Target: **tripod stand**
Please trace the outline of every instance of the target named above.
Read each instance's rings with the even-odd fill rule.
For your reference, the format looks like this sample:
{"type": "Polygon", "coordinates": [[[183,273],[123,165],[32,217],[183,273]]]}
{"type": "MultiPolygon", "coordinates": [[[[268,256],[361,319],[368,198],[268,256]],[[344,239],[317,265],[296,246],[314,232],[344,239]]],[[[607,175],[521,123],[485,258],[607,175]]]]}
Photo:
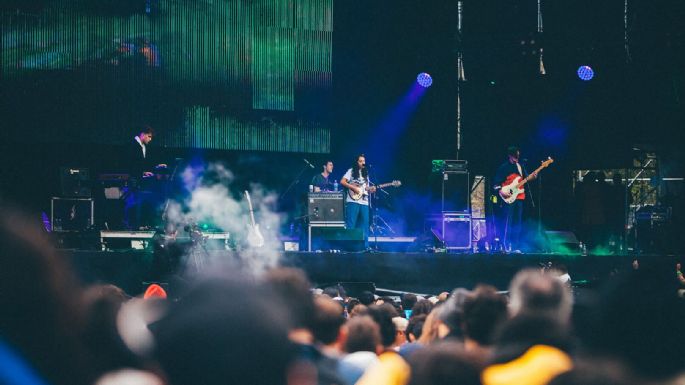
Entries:
{"type": "Polygon", "coordinates": [[[189,235],[191,239],[191,243],[186,268],[187,268],[198,273],[204,271],[209,259],[209,253],[205,245],[206,243],[207,237],[203,235],[201,231],[196,223],[192,223],[192,224],[185,226],[185,230],[189,235]]]}

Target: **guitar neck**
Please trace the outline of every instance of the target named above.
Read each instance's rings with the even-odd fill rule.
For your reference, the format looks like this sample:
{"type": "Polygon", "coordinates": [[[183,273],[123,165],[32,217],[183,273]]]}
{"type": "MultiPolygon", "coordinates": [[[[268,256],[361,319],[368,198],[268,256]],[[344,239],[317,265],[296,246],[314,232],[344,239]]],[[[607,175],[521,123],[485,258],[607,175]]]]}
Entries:
{"type": "Polygon", "coordinates": [[[248,191],[245,191],[245,195],[247,200],[249,209],[251,224],[253,226],[255,225],[255,221],[254,216],[253,209],[250,196],[248,191]]]}
{"type": "Polygon", "coordinates": [[[543,169],[546,166],[539,166],[534,172],[530,174],[520,182],[518,186],[519,188],[526,184],[526,183],[532,179],[533,175],[534,175],[543,169]]]}

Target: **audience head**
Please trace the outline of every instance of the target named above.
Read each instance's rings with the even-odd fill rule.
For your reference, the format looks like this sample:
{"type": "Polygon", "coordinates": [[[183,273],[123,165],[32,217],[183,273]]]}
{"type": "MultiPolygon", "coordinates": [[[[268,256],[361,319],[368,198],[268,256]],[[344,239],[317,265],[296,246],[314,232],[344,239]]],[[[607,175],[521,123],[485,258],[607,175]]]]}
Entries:
{"type": "Polygon", "coordinates": [[[438,308],[433,311],[427,315],[424,323],[421,329],[421,335],[418,340],[419,343],[426,345],[432,343],[440,338],[439,331],[440,322],[437,318],[438,308]]]}
{"type": "Polygon", "coordinates": [[[492,344],[495,331],[499,325],[507,319],[507,303],[506,298],[496,292],[496,288],[489,286],[478,286],[468,298],[464,302],[464,306],[462,320],[462,329],[465,337],[476,342],[482,346],[488,346],[492,344]]]}
{"type": "Polygon", "coordinates": [[[394,324],[396,329],[395,346],[400,346],[407,342],[406,334],[406,330],[408,325],[408,321],[405,317],[397,316],[392,318],[394,324]]]}
{"type": "Polygon", "coordinates": [[[302,328],[311,330],[313,324],[315,309],[313,297],[310,291],[310,282],[302,270],[291,268],[277,268],[266,273],[265,278],[265,282],[273,291],[278,299],[289,311],[292,318],[293,328],[298,329],[302,328]]]}
{"type": "Polygon", "coordinates": [[[359,295],[359,300],[363,305],[368,306],[373,304],[375,300],[375,297],[373,293],[369,291],[362,291],[359,295]]]}
{"type": "Polygon", "coordinates": [[[465,289],[456,289],[448,299],[433,310],[435,314],[438,323],[439,337],[442,338],[449,336],[459,338],[463,337],[461,329],[463,309],[463,302],[471,292],[465,289]]]}
{"type": "Polygon", "coordinates": [[[337,286],[330,286],[323,289],[323,294],[328,296],[329,297],[334,299],[339,298],[344,299],[346,296],[344,288],[340,285],[335,285],[337,286]]]}
{"type": "Polygon", "coordinates": [[[340,303],[326,296],[319,296],[314,299],[315,305],[315,314],[312,332],[316,340],[325,345],[329,345],[339,340],[341,332],[341,328],[345,322],[344,313],[344,309],[340,303]]]}
{"type": "Polygon", "coordinates": [[[53,384],[91,384],[96,374],[91,371],[86,352],[79,334],[85,327],[85,315],[80,301],[81,293],[74,276],[63,255],[58,254],[42,231],[40,222],[28,220],[21,212],[0,206],[0,285],[0,307],[2,311],[0,326],[1,339],[10,346],[38,372],[38,376],[53,384]]]}
{"type": "Polygon", "coordinates": [[[396,330],[392,319],[396,314],[394,307],[388,304],[384,304],[382,305],[373,305],[368,308],[368,315],[378,324],[381,337],[381,344],[386,348],[391,347],[395,341],[396,330]]]}
{"type": "Polygon", "coordinates": [[[382,303],[376,303],[379,304],[388,304],[392,306],[394,310],[396,315],[394,316],[398,316],[402,313],[401,304],[401,303],[395,301],[392,297],[388,296],[384,296],[379,299],[380,301],[381,299],[382,303]]]}
{"type": "Polygon", "coordinates": [[[346,325],[348,332],[348,336],[343,349],[348,353],[352,353],[362,351],[377,352],[378,348],[381,344],[380,328],[376,322],[369,316],[358,316],[348,321],[346,325]]]}
{"type": "Polygon", "coordinates": [[[565,324],[569,322],[572,310],[573,300],[569,287],[551,274],[542,273],[537,269],[524,269],[516,274],[511,283],[509,291],[510,297],[509,309],[512,316],[516,315],[523,312],[541,312],[546,314],[551,317],[555,317],[561,322],[565,324]]]}
{"type": "Polygon", "coordinates": [[[682,330],[682,325],[685,318],[685,303],[677,295],[677,283],[673,278],[673,273],[669,266],[662,269],[646,265],[637,270],[629,271],[616,278],[603,293],[596,307],[596,317],[590,324],[591,331],[579,331],[585,343],[594,353],[618,358],[639,375],[648,380],[660,380],[667,379],[681,372],[685,366],[685,356],[682,351],[685,346],[685,334],[682,330]]]}
{"type": "Polygon", "coordinates": [[[357,298],[353,298],[349,297],[348,296],[346,304],[348,313],[350,313],[353,311],[354,307],[361,304],[359,300],[357,298]]]}
{"type": "Polygon", "coordinates": [[[403,310],[411,310],[417,302],[417,296],[414,294],[410,293],[406,293],[402,295],[401,299],[401,303],[403,310]]]}
{"type": "Polygon", "coordinates": [[[84,330],[84,339],[93,362],[94,367],[100,374],[123,368],[134,368],[140,366],[140,361],[128,348],[121,337],[117,327],[117,317],[122,306],[129,298],[121,288],[110,284],[90,286],[84,291],[82,297],[87,319],[87,323],[84,330]]]}
{"type": "Polygon", "coordinates": [[[420,315],[427,315],[432,311],[435,306],[431,301],[424,299],[420,300],[418,300],[414,306],[412,308],[412,317],[420,315]]]}
{"type": "Polygon", "coordinates": [[[288,368],[294,356],[292,345],[288,339],[289,319],[281,298],[263,287],[233,279],[208,279],[198,283],[177,303],[173,304],[166,316],[151,326],[157,343],[155,352],[156,357],[167,376],[170,385],[203,384],[285,384],[288,368]]]}
{"type": "Polygon", "coordinates": [[[409,361],[411,368],[411,377],[408,385],[449,385],[453,384],[468,385],[481,385],[480,376],[481,366],[478,360],[464,352],[460,344],[453,342],[441,342],[415,352],[410,356],[409,361]]]}
{"type": "Polygon", "coordinates": [[[428,316],[424,314],[420,314],[422,315],[414,316],[409,320],[406,331],[407,339],[411,343],[418,341],[422,334],[422,330],[427,317],[428,316]]]}

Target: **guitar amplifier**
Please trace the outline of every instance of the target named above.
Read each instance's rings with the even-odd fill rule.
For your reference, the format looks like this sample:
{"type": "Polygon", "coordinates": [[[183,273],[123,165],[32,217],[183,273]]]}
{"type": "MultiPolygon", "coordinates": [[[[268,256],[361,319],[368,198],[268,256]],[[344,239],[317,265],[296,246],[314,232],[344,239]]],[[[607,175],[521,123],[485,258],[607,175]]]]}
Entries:
{"type": "Polygon", "coordinates": [[[323,192],[309,193],[307,200],[307,214],[310,223],[329,222],[344,222],[344,192],[340,191],[338,192],[323,192]]]}

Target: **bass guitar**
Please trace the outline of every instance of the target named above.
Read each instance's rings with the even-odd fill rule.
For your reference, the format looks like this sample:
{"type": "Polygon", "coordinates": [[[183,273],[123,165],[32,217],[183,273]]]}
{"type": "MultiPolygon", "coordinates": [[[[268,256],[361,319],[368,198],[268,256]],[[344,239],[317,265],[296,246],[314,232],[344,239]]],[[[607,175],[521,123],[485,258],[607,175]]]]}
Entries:
{"type": "MultiPolygon", "coordinates": [[[[352,190],[348,188],[348,194],[351,199],[355,201],[359,200],[368,195],[369,187],[365,184],[361,185],[354,183],[350,183],[360,188],[360,192],[356,193],[352,190]]],[[[401,186],[401,181],[395,179],[394,181],[378,185],[372,186],[377,189],[381,189],[387,187],[397,187],[401,186]]]]}
{"type": "Polygon", "coordinates": [[[549,166],[549,165],[555,161],[549,156],[547,160],[542,162],[540,166],[532,173],[522,180],[519,174],[511,174],[503,184],[499,192],[499,194],[503,201],[508,204],[512,204],[517,198],[521,194],[525,192],[523,187],[527,182],[531,180],[543,169],[549,166]]]}
{"type": "Polygon", "coordinates": [[[251,199],[248,191],[245,192],[246,199],[248,203],[250,216],[250,222],[247,227],[248,227],[247,242],[250,247],[256,248],[260,248],[264,246],[265,242],[264,238],[260,231],[259,226],[255,221],[251,199]]]}

